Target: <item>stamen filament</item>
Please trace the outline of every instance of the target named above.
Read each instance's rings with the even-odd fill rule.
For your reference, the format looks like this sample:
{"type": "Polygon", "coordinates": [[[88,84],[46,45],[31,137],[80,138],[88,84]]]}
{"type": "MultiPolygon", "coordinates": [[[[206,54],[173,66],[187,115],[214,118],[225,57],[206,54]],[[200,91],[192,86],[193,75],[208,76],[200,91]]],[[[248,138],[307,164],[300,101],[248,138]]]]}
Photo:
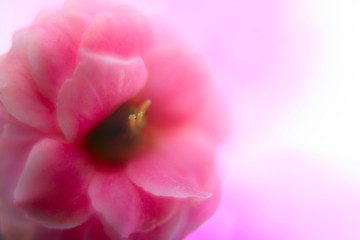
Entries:
{"type": "Polygon", "coordinates": [[[129,117],[129,126],[131,130],[131,132],[135,133],[137,129],[136,119],[136,115],[134,114],[130,114],[129,117]]]}
{"type": "Polygon", "coordinates": [[[151,102],[149,99],[145,101],[140,107],[138,112],[140,113],[141,111],[144,115],[146,112],[146,111],[149,107],[151,103],[151,102]]]}
{"type": "Polygon", "coordinates": [[[144,116],[146,111],[149,107],[151,103],[151,101],[150,100],[146,100],[139,108],[136,114],[130,114],[129,117],[129,126],[131,130],[132,133],[138,133],[139,130],[143,127],[144,123],[144,116]]]}
{"type": "Polygon", "coordinates": [[[139,112],[136,117],[136,123],[137,127],[142,127],[143,121],[144,112],[139,112]]]}

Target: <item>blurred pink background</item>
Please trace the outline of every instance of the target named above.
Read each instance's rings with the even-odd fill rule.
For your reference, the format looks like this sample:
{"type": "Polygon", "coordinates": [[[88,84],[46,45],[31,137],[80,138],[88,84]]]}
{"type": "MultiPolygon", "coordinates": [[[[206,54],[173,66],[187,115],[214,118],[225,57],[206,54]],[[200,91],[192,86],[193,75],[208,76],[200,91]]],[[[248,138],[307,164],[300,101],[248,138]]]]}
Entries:
{"type": "MultiPolygon", "coordinates": [[[[230,136],[218,150],[217,158],[220,174],[223,179],[223,199],[215,216],[190,236],[186,240],[208,239],[241,240],[356,240],[360,239],[360,131],[359,94],[360,19],[359,15],[360,3],[349,0],[342,1],[328,0],[222,0],[155,0],[151,1],[131,0],[124,1],[157,18],[161,22],[173,27],[184,40],[195,46],[206,55],[213,70],[220,90],[231,112],[233,128],[230,136]]],[[[39,10],[49,8],[59,8],[64,2],[59,0],[0,1],[0,52],[5,53],[11,44],[11,35],[17,29],[29,25],[39,10]]]]}

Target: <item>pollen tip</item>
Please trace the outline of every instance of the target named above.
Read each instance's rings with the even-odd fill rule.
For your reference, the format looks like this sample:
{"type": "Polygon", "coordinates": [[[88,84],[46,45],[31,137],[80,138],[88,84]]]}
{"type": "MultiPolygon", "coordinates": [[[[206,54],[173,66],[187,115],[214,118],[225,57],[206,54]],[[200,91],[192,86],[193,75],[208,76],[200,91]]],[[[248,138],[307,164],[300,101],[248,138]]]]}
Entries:
{"type": "Polygon", "coordinates": [[[137,127],[136,126],[136,115],[134,114],[129,114],[129,126],[132,132],[135,132],[137,127]]]}
{"type": "Polygon", "coordinates": [[[144,112],[139,112],[136,117],[136,125],[140,127],[142,126],[143,122],[143,120],[144,112]]]}
{"type": "Polygon", "coordinates": [[[131,120],[136,119],[136,115],[134,114],[129,114],[129,118],[128,116],[129,120],[131,120]]]}

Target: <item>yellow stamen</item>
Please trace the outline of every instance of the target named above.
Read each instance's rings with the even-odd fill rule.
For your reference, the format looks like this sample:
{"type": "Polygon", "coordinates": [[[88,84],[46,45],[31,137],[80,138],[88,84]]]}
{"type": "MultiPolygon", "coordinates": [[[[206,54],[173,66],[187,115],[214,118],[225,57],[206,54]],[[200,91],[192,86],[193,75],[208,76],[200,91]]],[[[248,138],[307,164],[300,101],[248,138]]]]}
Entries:
{"type": "Polygon", "coordinates": [[[135,133],[136,133],[143,127],[144,123],[144,117],[145,113],[149,107],[151,103],[151,101],[150,100],[146,100],[139,108],[137,112],[137,114],[130,114],[129,117],[129,126],[132,132],[135,133]]]}
{"type": "Polygon", "coordinates": [[[129,126],[132,132],[135,132],[137,130],[136,121],[136,115],[134,114],[130,114],[129,117],[129,126]]]}
{"type": "Polygon", "coordinates": [[[143,112],[144,115],[146,112],[146,111],[150,105],[151,103],[151,102],[149,99],[145,101],[140,107],[138,112],[141,113],[139,112],[143,112]]]}
{"type": "Polygon", "coordinates": [[[144,112],[139,112],[136,117],[136,123],[137,127],[142,127],[143,121],[144,112]]]}

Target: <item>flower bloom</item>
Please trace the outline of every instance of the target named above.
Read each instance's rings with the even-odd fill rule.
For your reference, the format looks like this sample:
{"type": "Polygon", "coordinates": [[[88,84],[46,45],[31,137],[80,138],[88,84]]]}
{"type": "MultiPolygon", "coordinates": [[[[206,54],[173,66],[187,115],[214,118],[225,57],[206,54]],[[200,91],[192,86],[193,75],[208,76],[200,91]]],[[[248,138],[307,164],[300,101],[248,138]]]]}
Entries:
{"type": "Polygon", "coordinates": [[[222,107],[218,103],[209,72],[202,59],[189,48],[170,37],[162,37],[153,22],[130,7],[123,5],[113,5],[99,1],[82,2],[78,0],[69,0],[60,11],[39,13],[33,25],[16,33],[10,51],[0,59],[0,213],[2,231],[8,239],[98,239],[181,239],[210,217],[218,205],[220,192],[219,183],[214,167],[214,148],[227,131],[222,107]]]}

